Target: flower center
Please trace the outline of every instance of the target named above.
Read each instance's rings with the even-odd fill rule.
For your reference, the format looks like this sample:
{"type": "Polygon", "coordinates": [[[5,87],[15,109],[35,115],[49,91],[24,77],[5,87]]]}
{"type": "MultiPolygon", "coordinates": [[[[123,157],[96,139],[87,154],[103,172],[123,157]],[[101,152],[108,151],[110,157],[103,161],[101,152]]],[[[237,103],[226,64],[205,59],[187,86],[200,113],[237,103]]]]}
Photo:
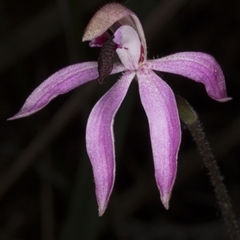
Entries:
{"type": "Polygon", "coordinates": [[[122,64],[129,70],[135,70],[139,69],[145,61],[145,50],[143,45],[140,40],[139,36],[135,29],[128,25],[122,25],[118,23],[114,23],[108,30],[98,37],[90,41],[90,46],[92,47],[96,46],[101,47],[98,59],[98,71],[99,75],[98,80],[100,84],[103,84],[106,77],[111,74],[113,67],[114,57],[116,52],[122,64]]]}

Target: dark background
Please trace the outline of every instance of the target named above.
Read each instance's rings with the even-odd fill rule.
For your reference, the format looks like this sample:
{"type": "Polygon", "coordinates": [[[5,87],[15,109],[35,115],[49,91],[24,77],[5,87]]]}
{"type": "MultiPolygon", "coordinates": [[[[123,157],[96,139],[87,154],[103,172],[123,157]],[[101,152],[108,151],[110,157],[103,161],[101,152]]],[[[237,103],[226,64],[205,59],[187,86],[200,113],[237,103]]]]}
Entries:
{"type": "MultiPolygon", "coordinates": [[[[18,111],[29,94],[46,78],[59,69],[77,62],[97,60],[99,49],[90,49],[87,43],[82,43],[81,39],[84,29],[94,12],[107,2],[102,0],[58,0],[54,1],[44,0],[1,0],[0,97],[1,105],[0,118],[0,171],[1,183],[0,228],[1,240],[56,240],[95,239],[180,240],[215,239],[222,240],[229,239],[208,176],[191,137],[185,126],[182,124],[182,142],[179,155],[178,173],[170,204],[170,208],[167,212],[161,204],[158,191],[155,183],[147,120],[139,100],[136,82],[133,82],[126,98],[116,117],[115,125],[117,170],[115,186],[106,212],[102,218],[98,217],[91,166],[85,150],[85,127],[90,110],[103,93],[117,80],[117,76],[110,77],[105,85],[100,85],[94,81],[54,100],[44,109],[31,117],[9,122],[5,121],[18,111]]],[[[219,103],[208,97],[203,86],[182,77],[169,74],[161,74],[177,94],[186,98],[197,111],[218,162],[232,200],[234,210],[239,220],[240,210],[240,112],[240,1],[208,0],[131,0],[122,2],[137,14],[142,22],[147,38],[149,58],[165,56],[172,53],[184,51],[200,51],[208,53],[215,57],[224,71],[228,93],[234,100],[226,103],[219,103]]]]}

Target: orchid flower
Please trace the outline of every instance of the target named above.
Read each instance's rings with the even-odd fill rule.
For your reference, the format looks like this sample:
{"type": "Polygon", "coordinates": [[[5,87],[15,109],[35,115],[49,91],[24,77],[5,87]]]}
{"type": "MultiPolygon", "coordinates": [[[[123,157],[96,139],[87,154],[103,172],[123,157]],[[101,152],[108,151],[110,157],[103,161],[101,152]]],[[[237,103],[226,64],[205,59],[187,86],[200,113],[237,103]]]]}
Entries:
{"type": "Polygon", "coordinates": [[[156,182],[160,193],[160,199],[167,210],[177,171],[177,159],[181,136],[180,121],[175,97],[173,92],[166,82],[161,79],[155,72],[156,71],[178,74],[200,83],[204,84],[207,93],[212,99],[223,102],[228,100],[223,73],[219,65],[213,57],[201,52],[181,52],[157,59],[148,60],[146,42],[142,26],[137,16],[123,5],[116,3],[109,3],[96,12],[87,26],[83,36],[83,41],[90,41],[90,47],[101,47],[98,62],[87,62],[79,63],[63,68],[49,77],[32,92],[19,112],[10,119],[11,120],[28,116],[38,111],[44,107],[54,98],[90,81],[97,79],[101,84],[108,75],[123,72],[122,76],[112,87],[96,104],[93,108],[88,119],[86,131],[86,142],[87,150],[93,169],[96,195],[100,216],[105,212],[115,182],[115,154],[113,128],[114,118],[125,96],[132,81],[135,77],[139,87],[140,99],[148,119],[151,143],[153,155],[156,182]],[[114,60],[117,53],[118,61],[114,60]]]}

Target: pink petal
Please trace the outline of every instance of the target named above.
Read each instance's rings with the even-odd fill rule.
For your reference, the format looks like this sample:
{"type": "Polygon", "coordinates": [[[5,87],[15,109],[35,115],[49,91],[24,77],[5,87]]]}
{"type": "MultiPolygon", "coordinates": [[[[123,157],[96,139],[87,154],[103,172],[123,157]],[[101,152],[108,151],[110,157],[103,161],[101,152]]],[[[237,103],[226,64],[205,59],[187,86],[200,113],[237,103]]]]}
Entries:
{"type": "MultiPolygon", "coordinates": [[[[59,95],[64,94],[81,85],[94,79],[98,78],[97,62],[87,62],[83,63],[80,63],[69,66],[58,71],[49,77],[34,90],[27,99],[21,109],[17,114],[7,120],[12,120],[20,118],[26,117],[40,110],[48,104],[51,100],[59,95]]],[[[125,69],[123,65],[115,65],[111,74],[120,72],[125,69]]]]}
{"type": "Polygon", "coordinates": [[[86,134],[86,139],[87,151],[92,165],[95,183],[95,189],[99,210],[100,217],[105,211],[113,188],[115,177],[115,156],[114,143],[113,128],[114,118],[117,111],[126,94],[130,84],[135,74],[131,72],[126,72],[121,79],[117,81],[114,85],[96,104],[92,110],[89,117],[87,125],[86,134]]]}
{"type": "Polygon", "coordinates": [[[191,79],[197,82],[203,83],[209,96],[215,100],[222,102],[230,100],[232,98],[227,97],[227,95],[225,83],[225,79],[221,68],[214,58],[210,55],[204,53],[198,52],[181,52],[179,53],[173,54],[162,58],[148,61],[148,67],[154,70],[171,73],[178,74],[191,79]]]}
{"type": "Polygon", "coordinates": [[[141,24],[137,16],[130,10],[124,6],[118,3],[109,3],[104,6],[98,11],[97,11],[91,19],[86,28],[82,39],[84,41],[90,41],[98,37],[111,28],[114,23],[118,22],[122,25],[127,25],[131,26],[136,30],[138,34],[142,44],[145,51],[144,51],[146,54],[146,42],[143,29],[141,24]]]}
{"type": "Polygon", "coordinates": [[[147,69],[141,69],[137,74],[141,101],[146,113],[148,119],[150,131],[150,135],[152,147],[155,170],[155,178],[160,192],[161,200],[166,209],[168,209],[170,197],[175,180],[177,169],[177,159],[179,147],[181,140],[181,135],[180,122],[175,98],[174,94],[168,85],[152,71],[147,69]]]}
{"type": "Polygon", "coordinates": [[[118,30],[114,33],[114,37],[113,41],[118,45],[116,51],[122,63],[127,69],[132,70],[137,70],[141,51],[141,44],[138,36],[137,33],[132,27],[126,25],[116,29],[118,30]]]}

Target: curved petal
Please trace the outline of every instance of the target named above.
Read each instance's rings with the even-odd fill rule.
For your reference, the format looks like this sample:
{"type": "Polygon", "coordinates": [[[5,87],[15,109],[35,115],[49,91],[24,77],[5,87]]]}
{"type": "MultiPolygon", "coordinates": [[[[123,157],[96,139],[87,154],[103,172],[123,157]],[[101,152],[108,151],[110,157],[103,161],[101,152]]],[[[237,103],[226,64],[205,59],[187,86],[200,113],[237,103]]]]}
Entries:
{"type": "Polygon", "coordinates": [[[177,159],[179,147],[181,140],[181,135],[180,122],[175,98],[174,94],[168,85],[158,76],[153,71],[146,69],[142,69],[137,74],[141,101],[146,113],[148,119],[150,131],[150,135],[154,161],[156,182],[160,192],[161,200],[166,209],[168,210],[169,202],[177,171],[177,159]]]}
{"type": "MultiPolygon", "coordinates": [[[[59,95],[64,94],[81,85],[85,83],[95,79],[98,77],[97,62],[87,62],[83,63],[80,63],[69,66],[58,71],[49,77],[34,90],[27,99],[21,109],[17,114],[7,120],[12,120],[20,118],[26,117],[40,110],[48,104],[51,100],[59,95]]],[[[112,74],[120,72],[126,68],[123,65],[115,64],[113,68],[112,74]]]]}
{"type": "Polygon", "coordinates": [[[82,41],[90,41],[100,36],[110,28],[114,23],[118,22],[122,25],[127,25],[131,26],[137,31],[145,52],[146,53],[147,52],[146,47],[146,42],[143,29],[140,21],[136,15],[136,14],[124,6],[118,3],[111,3],[104,5],[102,8],[97,11],[91,19],[86,28],[83,36],[82,41]]]}
{"type": "Polygon", "coordinates": [[[132,27],[125,25],[126,26],[119,27],[115,33],[114,32],[114,37],[113,42],[117,43],[117,47],[116,51],[122,63],[126,68],[130,70],[134,70],[138,69],[138,65],[141,51],[141,44],[138,36],[137,33],[132,27]]]}
{"type": "Polygon", "coordinates": [[[86,134],[86,139],[87,151],[92,165],[95,183],[95,189],[99,210],[99,216],[104,215],[103,214],[106,209],[108,202],[110,196],[113,188],[115,177],[115,156],[114,143],[113,128],[114,118],[117,111],[126,94],[130,84],[135,74],[131,72],[126,72],[115,84],[96,104],[92,110],[89,117],[87,125],[86,134]]]}
{"type": "Polygon", "coordinates": [[[179,53],[173,54],[162,58],[148,61],[148,67],[154,70],[171,73],[178,74],[191,79],[197,82],[203,83],[209,96],[215,100],[222,102],[230,100],[232,98],[227,97],[226,87],[225,84],[225,79],[221,68],[214,58],[210,55],[204,53],[198,52],[181,52],[179,53]]]}

